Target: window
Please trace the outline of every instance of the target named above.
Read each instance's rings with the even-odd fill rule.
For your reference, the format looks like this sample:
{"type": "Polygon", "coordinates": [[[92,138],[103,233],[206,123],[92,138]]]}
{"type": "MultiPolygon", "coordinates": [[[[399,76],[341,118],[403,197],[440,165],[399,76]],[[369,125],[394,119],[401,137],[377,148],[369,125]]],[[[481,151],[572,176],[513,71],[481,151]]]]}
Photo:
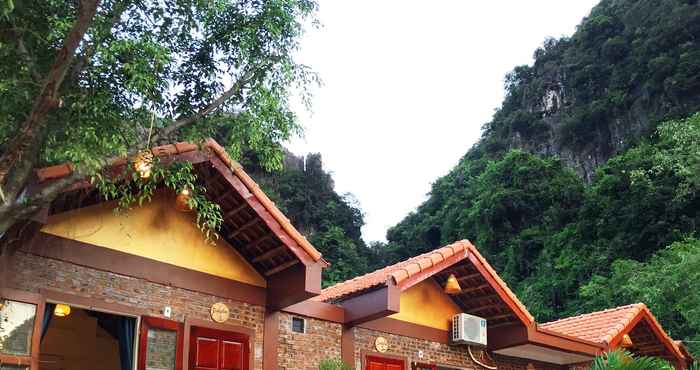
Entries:
{"type": "Polygon", "coordinates": [[[138,370],[181,370],[184,328],[182,324],[174,321],[159,318],[149,317],[142,317],[140,332],[138,370]]]}
{"type": "Polygon", "coordinates": [[[291,322],[292,326],[292,331],[298,333],[305,333],[305,320],[302,318],[297,317],[293,317],[291,322]]]}
{"type": "Polygon", "coordinates": [[[25,370],[31,367],[38,368],[38,353],[43,305],[41,295],[9,289],[0,290],[0,370],[25,370]]]}
{"type": "Polygon", "coordinates": [[[1,303],[0,314],[0,353],[5,355],[22,356],[31,356],[31,349],[32,335],[34,327],[34,323],[36,312],[36,305],[10,300],[6,300],[1,303]]]}

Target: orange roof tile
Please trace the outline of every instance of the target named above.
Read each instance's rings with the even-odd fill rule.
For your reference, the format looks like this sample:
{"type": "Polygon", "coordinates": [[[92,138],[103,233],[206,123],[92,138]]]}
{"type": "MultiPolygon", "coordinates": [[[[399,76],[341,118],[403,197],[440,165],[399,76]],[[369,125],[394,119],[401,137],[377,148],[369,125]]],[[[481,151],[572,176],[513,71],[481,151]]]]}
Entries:
{"type": "Polygon", "coordinates": [[[462,240],[449,245],[423,254],[398,263],[326,288],[322,290],[321,295],[313,298],[314,300],[323,301],[336,301],[341,299],[385,284],[391,280],[401,288],[406,290],[406,283],[407,279],[420,273],[425,273],[426,278],[434,274],[467,257],[467,251],[471,243],[465,240],[462,240]],[[453,260],[447,260],[449,257],[461,254],[461,256],[453,260]]]}
{"type": "Polygon", "coordinates": [[[685,357],[680,348],[666,332],[646,305],[642,303],[632,304],[558,320],[538,325],[540,328],[607,345],[618,343],[623,334],[629,333],[640,319],[646,319],[661,342],[681,360],[685,357]]]}
{"type": "Polygon", "coordinates": [[[540,324],[539,327],[556,332],[576,337],[598,343],[602,343],[609,344],[617,335],[623,331],[626,327],[646,306],[642,303],[638,303],[605,310],[562,319],[555,321],[540,324]]]}
{"type": "MultiPolygon", "coordinates": [[[[248,189],[258,200],[280,225],[285,232],[315,261],[320,261],[327,265],[322,256],[291,223],[259,187],[255,181],[245,172],[240,164],[234,160],[226,153],[225,149],[214,140],[210,138],[204,142],[204,148],[214,153],[232,172],[237,177],[243,182],[248,189]]],[[[179,143],[164,145],[152,148],[151,151],[155,156],[164,157],[172,155],[195,151],[199,150],[199,146],[193,143],[181,142],[179,143]]],[[[72,174],[73,168],[71,164],[62,164],[35,170],[35,172],[40,182],[57,179],[72,174]]],[[[122,164],[126,161],[122,159],[116,161],[122,164]]]]}

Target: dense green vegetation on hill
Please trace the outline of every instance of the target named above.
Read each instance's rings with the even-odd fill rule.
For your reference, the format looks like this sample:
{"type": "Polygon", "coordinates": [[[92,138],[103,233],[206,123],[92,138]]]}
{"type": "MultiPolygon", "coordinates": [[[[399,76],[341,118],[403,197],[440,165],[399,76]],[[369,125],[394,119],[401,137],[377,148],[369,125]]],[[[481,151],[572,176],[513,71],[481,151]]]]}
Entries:
{"type": "Polygon", "coordinates": [[[533,66],[519,66],[506,77],[506,99],[491,121],[485,125],[482,138],[449,174],[436,180],[426,202],[387,232],[388,244],[377,246],[375,250],[387,264],[462,238],[473,240],[540,322],[641,300],[651,306],[673,337],[688,340],[690,347],[700,352],[700,287],[697,282],[699,243],[694,237],[700,220],[700,113],[700,84],[700,6],[697,1],[664,0],[660,1],[603,0],[570,38],[548,40],[536,52],[533,66]]]}
{"type": "Polygon", "coordinates": [[[268,176],[263,185],[333,264],[323,279],[326,285],[418,254],[459,239],[472,240],[524,302],[540,322],[639,301],[647,303],[673,337],[685,340],[695,352],[700,354],[700,241],[695,239],[700,216],[700,113],[700,81],[700,6],[696,0],[602,0],[570,38],[549,39],[535,53],[534,65],[516,67],[506,78],[506,99],[485,128],[481,139],[449,174],[436,180],[427,200],[387,233],[387,242],[366,246],[360,238],[363,214],[351,199],[334,194],[331,176],[322,170],[319,157],[308,157],[303,165],[289,166],[279,174],[268,176]]]}
{"type": "Polygon", "coordinates": [[[535,153],[558,156],[588,180],[595,174],[595,167],[654,131],[654,124],[666,119],[685,117],[700,108],[700,8],[695,0],[603,0],[582,23],[572,37],[548,40],[534,54],[535,60],[533,66],[518,66],[506,78],[507,97],[491,122],[486,124],[483,139],[468,155],[472,158],[482,156],[501,156],[511,148],[522,148],[535,153]]]}

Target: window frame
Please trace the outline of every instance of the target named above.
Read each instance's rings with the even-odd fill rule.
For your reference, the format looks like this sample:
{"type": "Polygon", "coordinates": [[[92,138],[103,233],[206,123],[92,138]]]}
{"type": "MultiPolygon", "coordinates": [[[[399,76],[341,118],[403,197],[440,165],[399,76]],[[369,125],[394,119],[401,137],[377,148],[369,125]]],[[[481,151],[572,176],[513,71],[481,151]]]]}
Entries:
{"type": "Polygon", "coordinates": [[[307,323],[305,318],[297,316],[292,316],[291,320],[290,321],[290,329],[292,333],[301,334],[306,334],[307,332],[307,323]],[[302,331],[298,331],[294,330],[294,321],[297,320],[301,320],[302,324],[302,331]]]}
{"type": "Polygon", "coordinates": [[[27,366],[30,370],[35,370],[39,369],[39,361],[41,338],[41,325],[45,312],[45,298],[40,294],[33,293],[6,288],[0,289],[0,299],[36,305],[36,310],[34,320],[34,324],[31,335],[30,351],[28,356],[12,355],[8,355],[0,353],[0,363],[4,364],[20,366],[27,366]]]}
{"type": "Polygon", "coordinates": [[[176,332],[176,343],[175,370],[182,370],[183,361],[184,339],[184,323],[162,318],[149,316],[141,316],[138,343],[137,370],[146,370],[146,359],[148,352],[148,330],[152,328],[172,331],[176,332]]]}

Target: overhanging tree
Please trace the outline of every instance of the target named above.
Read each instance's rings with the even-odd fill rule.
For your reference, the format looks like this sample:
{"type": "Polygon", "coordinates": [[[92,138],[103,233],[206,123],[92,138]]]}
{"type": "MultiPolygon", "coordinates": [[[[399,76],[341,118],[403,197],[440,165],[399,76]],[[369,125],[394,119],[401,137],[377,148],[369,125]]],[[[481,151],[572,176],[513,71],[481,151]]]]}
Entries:
{"type": "MultiPolygon", "coordinates": [[[[197,141],[224,131],[223,143],[234,157],[244,150],[251,150],[267,169],[281,166],[280,142],[301,131],[289,106],[291,92],[298,92],[306,103],[310,84],[317,82],[315,74],[292,58],[305,23],[313,20],[316,4],[310,0],[51,0],[19,1],[6,0],[0,3],[0,191],[0,235],[17,221],[28,217],[54,199],[65,188],[80,178],[89,177],[98,180],[99,188],[107,195],[127,194],[115,190],[99,173],[114,158],[130,158],[149,146],[179,140],[197,141]],[[27,192],[33,167],[60,162],[71,162],[75,169],[74,173],[35,192],[27,192]]],[[[161,180],[176,187],[193,183],[187,166],[179,166],[179,173],[160,171],[161,180]]],[[[202,196],[194,197],[198,211],[212,210],[202,196]]],[[[210,215],[210,226],[216,226],[216,215],[210,215]]]]}

